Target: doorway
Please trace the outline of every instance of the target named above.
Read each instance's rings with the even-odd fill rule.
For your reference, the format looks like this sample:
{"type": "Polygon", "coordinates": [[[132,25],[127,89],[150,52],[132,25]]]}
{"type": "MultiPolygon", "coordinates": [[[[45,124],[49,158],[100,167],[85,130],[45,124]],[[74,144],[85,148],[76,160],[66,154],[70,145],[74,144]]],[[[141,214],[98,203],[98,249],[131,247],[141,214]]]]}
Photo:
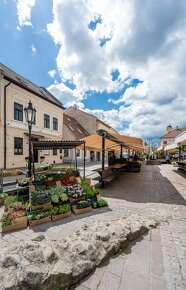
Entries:
{"type": "Polygon", "coordinates": [[[38,163],[38,150],[33,149],[35,150],[33,150],[34,156],[34,163],[38,163]]]}

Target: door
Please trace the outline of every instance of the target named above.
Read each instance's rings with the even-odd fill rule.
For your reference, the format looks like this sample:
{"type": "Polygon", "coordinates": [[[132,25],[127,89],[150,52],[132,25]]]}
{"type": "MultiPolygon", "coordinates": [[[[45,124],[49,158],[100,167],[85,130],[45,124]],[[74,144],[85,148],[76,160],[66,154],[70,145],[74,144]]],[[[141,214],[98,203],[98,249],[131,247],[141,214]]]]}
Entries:
{"type": "Polygon", "coordinates": [[[38,163],[38,150],[34,150],[34,163],[38,163]]]}

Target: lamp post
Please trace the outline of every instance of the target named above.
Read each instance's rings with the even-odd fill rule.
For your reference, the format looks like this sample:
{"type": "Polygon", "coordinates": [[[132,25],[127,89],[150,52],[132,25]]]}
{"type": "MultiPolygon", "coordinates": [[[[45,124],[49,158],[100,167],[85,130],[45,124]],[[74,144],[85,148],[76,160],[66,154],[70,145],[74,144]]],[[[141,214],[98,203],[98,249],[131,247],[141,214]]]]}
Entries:
{"type": "Polygon", "coordinates": [[[24,109],[26,122],[28,123],[29,135],[29,151],[28,168],[28,177],[31,177],[32,172],[31,167],[32,162],[32,158],[31,141],[31,135],[32,125],[34,121],[36,113],[36,109],[32,107],[32,103],[31,100],[28,104],[28,107],[25,107],[24,109]]]}

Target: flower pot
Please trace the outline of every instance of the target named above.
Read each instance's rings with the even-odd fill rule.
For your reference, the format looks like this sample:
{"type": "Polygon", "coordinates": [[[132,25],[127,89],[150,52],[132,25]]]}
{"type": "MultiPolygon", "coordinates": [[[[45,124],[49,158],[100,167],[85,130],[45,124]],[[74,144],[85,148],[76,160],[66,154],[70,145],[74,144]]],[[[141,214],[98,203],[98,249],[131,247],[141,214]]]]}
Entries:
{"type": "Polygon", "coordinates": [[[28,216],[23,216],[21,217],[16,217],[14,221],[16,225],[17,224],[20,223],[25,223],[23,222],[28,223],[28,216]]]}
{"type": "Polygon", "coordinates": [[[49,217],[42,218],[38,220],[29,220],[29,225],[30,227],[41,224],[48,222],[52,221],[51,220],[51,216],[47,216],[49,217]]]}
{"type": "Polygon", "coordinates": [[[2,233],[4,233],[20,229],[25,228],[27,228],[27,222],[19,222],[21,223],[16,223],[11,225],[3,226],[2,227],[2,233]]]}
{"type": "Polygon", "coordinates": [[[52,215],[52,221],[54,221],[66,218],[70,216],[71,215],[71,211],[65,213],[64,214],[52,215]]]}
{"type": "Polygon", "coordinates": [[[72,209],[73,213],[77,215],[78,214],[87,213],[85,212],[89,212],[93,209],[90,207],[79,209],[76,207],[78,206],[72,206],[72,209]]]}
{"type": "Polygon", "coordinates": [[[40,209],[49,210],[52,208],[51,202],[48,203],[40,205],[31,206],[31,209],[34,210],[40,209]]]}

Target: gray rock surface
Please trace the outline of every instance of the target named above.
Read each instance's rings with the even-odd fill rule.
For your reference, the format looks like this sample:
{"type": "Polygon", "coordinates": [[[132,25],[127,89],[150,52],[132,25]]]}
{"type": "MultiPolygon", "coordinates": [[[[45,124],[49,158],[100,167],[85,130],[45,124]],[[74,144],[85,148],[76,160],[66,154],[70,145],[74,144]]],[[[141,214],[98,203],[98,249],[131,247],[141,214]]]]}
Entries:
{"type": "Polygon", "coordinates": [[[0,289],[5,290],[25,289],[34,290],[49,290],[57,288],[62,289],[66,289],[71,285],[76,283],[91,272],[97,266],[110,257],[129,244],[131,240],[135,239],[141,234],[145,233],[151,226],[155,226],[155,221],[136,214],[130,217],[108,222],[96,222],[89,224],[85,224],[81,229],[70,236],[59,241],[45,239],[43,236],[27,242],[21,241],[11,246],[3,248],[0,254],[0,289]]]}

